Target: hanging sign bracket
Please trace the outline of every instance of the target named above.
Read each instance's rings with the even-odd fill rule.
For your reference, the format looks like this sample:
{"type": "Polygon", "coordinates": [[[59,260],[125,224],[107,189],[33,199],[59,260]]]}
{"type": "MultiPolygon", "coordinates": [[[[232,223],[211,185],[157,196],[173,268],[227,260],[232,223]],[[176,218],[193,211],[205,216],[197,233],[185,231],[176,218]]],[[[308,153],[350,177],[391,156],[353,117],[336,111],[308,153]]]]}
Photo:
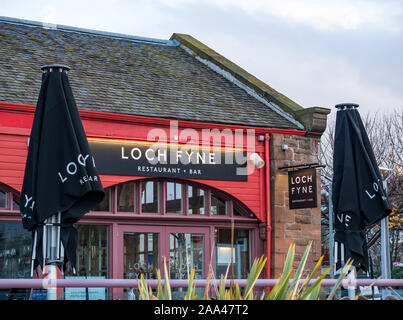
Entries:
{"type": "Polygon", "coordinates": [[[278,168],[279,170],[294,171],[305,169],[318,168],[325,168],[326,166],[327,165],[322,165],[318,163],[313,163],[309,164],[305,163],[304,164],[288,166],[283,166],[278,168]]]}

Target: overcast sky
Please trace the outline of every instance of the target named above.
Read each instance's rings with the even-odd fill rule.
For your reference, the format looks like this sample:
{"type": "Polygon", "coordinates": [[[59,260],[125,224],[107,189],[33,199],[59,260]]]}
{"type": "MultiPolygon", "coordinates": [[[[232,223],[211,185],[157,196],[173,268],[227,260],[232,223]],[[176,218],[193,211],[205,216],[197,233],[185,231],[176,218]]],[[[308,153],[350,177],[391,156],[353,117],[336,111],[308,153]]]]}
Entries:
{"type": "Polygon", "coordinates": [[[360,105],[359,112],[364,113],[374,110],[386,112],[403,108],[403,0],[210,0],[138,0],[56,1],[38,0],[34,1],[12,0],[2,0],[0,8],[0,15],[4,16],[146,37],[169,39],[173,33],[183,33],[191,35],[304,107],[320,106],[334,109],[335,104],[343,102],[354,102],[360,105]]]}

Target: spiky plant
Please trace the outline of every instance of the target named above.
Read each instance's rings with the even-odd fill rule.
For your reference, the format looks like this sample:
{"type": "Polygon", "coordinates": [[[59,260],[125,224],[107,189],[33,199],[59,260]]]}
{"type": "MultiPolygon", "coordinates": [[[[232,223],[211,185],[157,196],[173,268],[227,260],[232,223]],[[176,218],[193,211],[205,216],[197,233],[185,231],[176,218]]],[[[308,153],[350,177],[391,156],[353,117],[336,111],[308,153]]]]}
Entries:
{"type": "MultiPolygon", "coordinates": [[[[291,244],[288,251],[282,273],[276,284],[270,291],[266,298],[268,300],[317,300],[319,296],[322,281],[328,274],[332,268],[331,266],[314,280],[320,269],[323,260],[323,256],[319,259],[312,272],[302,281],[303,273],[312,244],[311,240],[306,248],[303,256],[294,274],[293,273],[293,266],[295,254],[295,244],[291,244]]],[[[214,280],[214,275],[210,266],[203,298],[205,300],[215,299],[218,300],[252,300],[256,298],[253,293],[254,287],[266,263],[267,258],[262,257],[255,259],[249,274],[246,285],[242,292],[237,282],[231,281],[229,288],[225,289],[230,265],[228,266],[225,275],[221,274],[218,286],[214,280]],[[215,295],[214,297],[210,297],[209,293],[212,288],[215,295]],[[213,286],[210,285],[213,281],[213,286]]],[[[160,270],[157,268],[157,276],[158,282],[156,295],[153,294],[151,287],[148,287],[142,274],[138,284],[141,300],[171,300],[172,296],[166,264],[166,260],[164,258],[164,288],[162,285],[160,270]]],[[[192,268],[189,274],[187,291],[183,298],[186,300],[195,300],[197,296],[194,282],[195,270],[192,268]]],[[[337,289],[348,273],[352,265],[352,261],[349,259],[343,268],[339,277],[336,283],[332,289],[327,299],[329,300],[333,299],[337,289]]]]}

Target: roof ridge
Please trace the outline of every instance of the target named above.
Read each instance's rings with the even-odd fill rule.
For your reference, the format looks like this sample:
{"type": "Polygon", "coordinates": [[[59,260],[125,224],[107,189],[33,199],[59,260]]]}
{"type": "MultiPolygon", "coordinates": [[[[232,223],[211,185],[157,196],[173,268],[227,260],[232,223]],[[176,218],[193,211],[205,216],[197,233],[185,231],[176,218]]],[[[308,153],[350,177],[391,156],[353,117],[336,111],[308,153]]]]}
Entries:
{"type": "Polygon", "coordinates": [[[175,33],[171,37],[171,39],[175,39],[185,46],[193,51],[202,58],[208,60],[231,74],[241,82],[252,88],[260,95],[270,102],[273,102],[282,108],[287,113],[293,114],[297,111],[305,109],[304,108],[284,95],[274,89],[239,66],[215,51],[190,35],[175,33]]]}
{"type": "Polygon", "coordinates": [[[172,39],[169,40],[161,39],[144,37],[104,31],[76,27],[63,25],[44,22],[22,19],[3,16],[0,16],[0,22],[3,22],[13,24],[29,26],[33,27],[37,27],[68,32],[74,32],[112,38],[144,43],[169,46],[178,46],[179,44],[178,40],[172,39]]]}
{"type": "Polygon", "coordinates": [[[176,40],[180,43],[180,47],[186,51],[195,58],[239,87],[243,89],[250,95],[290,122],[300,128],[305,128],[308,135],[313,136],[320,137],[326,127],[326,118],[331,109],[319,107],[313,107],[305,108],[274,89],[239,66],[218,53],[190,35],[175,33],[169,39],[176,40]]]}
{"type": "Polygon", "coordinates": [[[267,92],[268,88],[277,93],[276,91],[258,79],[251,75],[234,63],[222,56],[192,37],[192,36],[180,34],[173,34],[172,39],[176,38],[181,43],[180,47],[196,58],[196,59],[224,77],[240,88],[244,90],[251,96],[268,107],[281,116],[301,129],[304,129],[304,125],[294,118],[294,112],[298,110],[303,110],[305,109],[291,100],[283,96],[294,104],[293,109],[280,106],[278,101],[274,99],[268,99],[267,92]],[[190,46],[188,41],[183,41],[183,36],[187,40],[191,39],[193,42],[197,42],[197,47],[191,44],[190,46]],[[208,49],[208,53],[202,52],[208,49]],[[253,84],[258,81],[258,85],[253,84]],[[265,91],[261,90],[264,86],[265,91]],[[202,46],[202,50],[198,49],[202,46]]]}

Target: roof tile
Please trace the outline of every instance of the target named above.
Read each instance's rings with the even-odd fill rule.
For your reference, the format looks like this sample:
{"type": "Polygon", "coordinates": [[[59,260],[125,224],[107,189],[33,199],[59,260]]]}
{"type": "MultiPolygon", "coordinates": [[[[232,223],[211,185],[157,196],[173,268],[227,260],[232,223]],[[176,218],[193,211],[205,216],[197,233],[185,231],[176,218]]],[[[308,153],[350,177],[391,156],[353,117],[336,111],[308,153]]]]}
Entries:
{"type": "Polygon", "coordinates": [[[292,129],[298,129],[297,126],[250,95],[244,90],[200,62],[178,46],[150,43],[123,38],[111,37],[98,34],[59,29],[47,29],[34,25],[15,24],[0,20],[0,101],[36,105],[41,79],[40,66],[56,63],[71,66],[69,79],[79,109],[153,117],[172,118],[194,121],[292,129]]]}

